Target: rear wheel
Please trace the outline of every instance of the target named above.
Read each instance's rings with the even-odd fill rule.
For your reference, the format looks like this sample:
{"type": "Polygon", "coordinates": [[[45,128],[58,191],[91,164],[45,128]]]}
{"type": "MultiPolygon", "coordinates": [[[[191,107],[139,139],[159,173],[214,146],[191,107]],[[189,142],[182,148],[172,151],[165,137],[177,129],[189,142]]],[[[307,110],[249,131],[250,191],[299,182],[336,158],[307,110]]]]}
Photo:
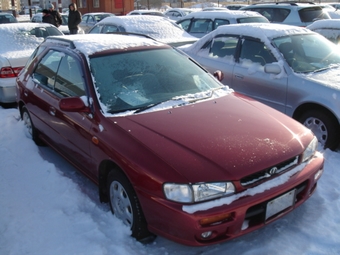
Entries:
{"type": "Polygon", "coordinates": [[[109,201],[112,213],[119,219],[123,221],[126,225],[130,227],[132,233],[131,235],[139,241],[143,243],[148,243],[153,241],[156,236],[149,232],[147,228],[147,224],[141,207],[137,196],[132,186],[128,180],[122,172],[113,170],[109,174],[107,182],[107,194],[109,194],[109,201]]]}
{"type": "Polygon", "coordinates": [[[27,129],[28,135],[36,144],[40,146],[45,144],[39,139],[38,132],[34,126],[29,113],[26,107],[24,106],[23,105],[22,112],[22,120],[24,121],[24,125],[25,125],[27,129]]]}
{"type": "Polygon", "coordinates": [[[318,141],[325,147],[323,148],[328,148],[332,150],[335,150],[339,144],[340,139],[339,132],[339,125],[335,118],[329,113],[324,111],[318,110],[311,110],[304,113],[299,120],[303,124],[308,128],[312,130],[312,131],[318,139],[318,141]]]}

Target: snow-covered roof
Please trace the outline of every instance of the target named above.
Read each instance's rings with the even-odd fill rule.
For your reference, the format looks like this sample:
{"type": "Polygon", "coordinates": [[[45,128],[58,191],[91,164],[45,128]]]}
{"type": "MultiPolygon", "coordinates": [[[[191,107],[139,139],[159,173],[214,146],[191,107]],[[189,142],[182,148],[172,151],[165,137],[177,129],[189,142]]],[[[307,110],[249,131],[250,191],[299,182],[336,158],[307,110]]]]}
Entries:
{"type": "Polygon", "coordinates": [[[255,17],[263,17],[262,15],[257,12],[251,11],[231,10],[225,9],[227,10],[213,11],[201,11],[193,12],[184,17],[186,18],[185,19],[191,18],[191,17],[204,19],[205,18],[213,19],[220,18],[228,19],[233,18],[255,17]]]}
{"type": "Polygon", "coordinates": [[[104,23],[108,24],[110,23],[124,28],[126,32],[141,33],[152,37],[166,43],[181,41],[192,41],[197,39],[189,34],[181,28],[166,18],[156,16],[148,15],[130,15],[128,16],[116,16],[108,17],[98,23],[99,25],[104,23]]]}
{"type": "Polygon", "coordinates": [[[307,27],[307,28],[312,30],[325,28],[330,29],[340,29],[340,19],[326,19],[324,20],[319,20],[314,22],[308,26],[307,27]]]}
{"type": "Polygon", "coordinates": [[[33,35],[29,34],[29,32],[36,27],[50,27],[54,25],[43,23],[32,23],[26,22],[28,23],[16,23],[0,24],[0,36],[1,40],[0,55],[4,57],[9,57],[13,58],[17,56],[23,57],[24,56],[29,56],[38,45],[45,39],[40,37],[40,38],[33,35]]]}
{"type": "Polygon", "coordinates": [[[66,36],[53,36],[46,39],[52,41],[56,39],[66,39],[66,41],[72,41],[75,46],[78,50],[82,52],[86,55],[91,55],[97,52],[114,49],[124,49],[132,47],[153,46],[161,46],[165,44],[142,37],[135,36],[132,38],[130,36],[115,34],[76,34],[78,35],[66,36]]]}

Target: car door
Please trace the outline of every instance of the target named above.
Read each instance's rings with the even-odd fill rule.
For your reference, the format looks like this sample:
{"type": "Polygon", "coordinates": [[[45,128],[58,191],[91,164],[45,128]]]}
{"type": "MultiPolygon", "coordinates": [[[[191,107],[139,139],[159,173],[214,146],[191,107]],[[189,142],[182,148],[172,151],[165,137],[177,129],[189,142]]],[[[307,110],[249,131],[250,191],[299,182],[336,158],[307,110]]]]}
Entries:
{"type": "Polygon", "coordinates": [[[92,122],[91,115],[86,113],[70,112],[64,112],[59,108],[59,103],[62,98],[69,97],[82,97],[86,102],[87,98],[86,85],[83,76],[83,72],[78,59],[75,57],[56,50],[50,50],[41,60],[34,71],[33,76],[33,80],[31,106],[35,108],[33,112],[36,114],[41,121],[37,128],[42,131],[49,142],[53,146],[77,166],[84,170],[90,172],[93,162],[91,158],[90,143],[92,137],[90,133],[92,122]],[[83,169],[84,165],[89,169],[83,169]]]}
{"type": "Polygon", "coordinates": [[[239,54],[237,55],[230,86],[236,91],[246,95],[264,103],[284,113],[286,108],[287,84],[288,80],[286,74],[277,75],[264,72],[264,65],[278,62],[271,52],[264,43],[254,38],[240,38],[239,54]]]}
{"type": "Polygon", "coordinates": [[[188,54],[192,57],[199,63],[207,69],[210,73],[214,73],[216,70],[220,70],[223,72],[224,76],[222,83],[226,85],[231,85],[232,79],[233,70],[235,63],[235,56],[238,43],[239,39],[238,36],[230,35],[220,35],[205,43],[203,47],[196,52],[192,53],[188,52],[188,54]]]}

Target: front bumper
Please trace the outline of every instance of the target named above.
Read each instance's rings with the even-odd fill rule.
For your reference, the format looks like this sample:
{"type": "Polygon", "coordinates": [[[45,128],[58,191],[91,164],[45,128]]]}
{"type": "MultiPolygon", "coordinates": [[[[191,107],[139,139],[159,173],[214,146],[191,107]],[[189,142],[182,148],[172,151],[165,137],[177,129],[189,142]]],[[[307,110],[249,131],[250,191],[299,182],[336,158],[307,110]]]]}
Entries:
{"type": "Polygon", "coordinates": [[[322,154],[318,153],[302,170],[290,177],[288,181],[281,185],[275,186],[260,193],[239,198],[231,203],[189,213],[183,210],[183,205],[166,200],[161,198],[149,197],[145,194],[141,194],[140,198],[144,213],[148,223],[148,227],[151,232],[182,244],[193,246],[202,246],[214,244],[226,241],[253,231],[281,217],[294,209],[303,203],[312,195],[316,188],[318,179],[323,170],[324,160],[322,154]],[[267,204],[277,198],[284,197],[288,194],[293,194],[293,204],[270,216],[266,216],[267,204]],[[319,173],[319,177],[314,177],[319,173]]]}

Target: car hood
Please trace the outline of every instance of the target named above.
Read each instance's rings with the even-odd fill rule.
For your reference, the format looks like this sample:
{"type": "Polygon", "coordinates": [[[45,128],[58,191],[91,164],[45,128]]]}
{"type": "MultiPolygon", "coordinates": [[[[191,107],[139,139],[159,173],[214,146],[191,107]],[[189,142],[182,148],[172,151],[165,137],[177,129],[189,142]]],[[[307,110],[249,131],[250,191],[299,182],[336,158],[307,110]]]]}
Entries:
{"type": "Polygon", "coordinates": [[[311,139],[312,135],[310,131],[294,120],[277,111],[249,98],[232,93],[233,94],[216,99],[166,110],[156,111],[149,113],[110,118],[112,122],[124,129],[130,135],[143,144],[157,156],[181,175],[189,182],[225,180],[235,180],[277,164],[293,157],[303,152],[305,146],[311,139]]]}

